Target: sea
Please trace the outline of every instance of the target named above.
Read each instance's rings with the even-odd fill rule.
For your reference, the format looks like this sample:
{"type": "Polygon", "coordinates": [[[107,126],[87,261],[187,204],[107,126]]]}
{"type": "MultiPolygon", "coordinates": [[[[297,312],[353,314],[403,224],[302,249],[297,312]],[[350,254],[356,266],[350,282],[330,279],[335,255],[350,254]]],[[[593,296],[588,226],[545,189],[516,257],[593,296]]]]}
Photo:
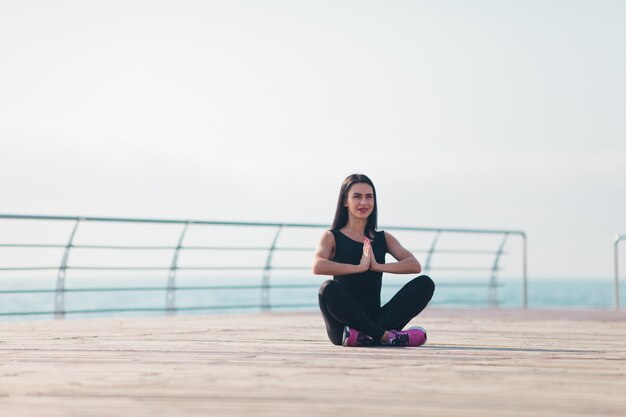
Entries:
{"type": "MultiPolygon", "coordinates": [[[[296,281],[275,278],[264,298],[259,279],[238,279],[202,281],[179,280],[175,294],[176,314],[221,314],[264,312],[263,303],[272,311],[317,311],[317,290],[324,277],[316,277],[296,281]]],[[[109,278],[105,281],[93,280],[74,287],[69,281],[65,287],[69,290],[63,294],[66,318],[153,316],[165,315],[167,293],[163,279],[158,286],[153,280],[126,279],[114,281],[109,278]]],[[[615,309],[615,296],[614,281],[609,278],[570,279],[558,278],[528,278],[527,296],[528,308],[582,309],[615,309]]],[[[437,288],[430,306],[441,307],[485,308],[496,306],[502,308],[518,308],[523,306],[523,283],[521,278],[501,280],[493,287],[487,281],[435,280],[437,288]]],[[[55,306],[54,280],[11,280],[7,278],[0,280],[0,321],[52,319],[55,306]]],[[[390,299],[408,279],[384,280],[381,296],[383,303],[390,299]]],[[[626,282],[620,284],[621,306],[626,305],[626,282]]]]}

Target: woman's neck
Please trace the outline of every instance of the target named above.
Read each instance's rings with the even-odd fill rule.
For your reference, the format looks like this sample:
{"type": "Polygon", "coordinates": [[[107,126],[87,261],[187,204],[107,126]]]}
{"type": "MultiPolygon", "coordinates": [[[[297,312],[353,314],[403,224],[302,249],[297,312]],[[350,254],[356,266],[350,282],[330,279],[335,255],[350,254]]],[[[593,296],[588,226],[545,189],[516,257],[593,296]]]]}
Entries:
{"type": "Polygon", "coordinates": [[[347,232],[358,237],[365,237],[365,227],[367,223],[367,220],[355,219],[349,219],[347,223],[343,228],[347,232]]]}

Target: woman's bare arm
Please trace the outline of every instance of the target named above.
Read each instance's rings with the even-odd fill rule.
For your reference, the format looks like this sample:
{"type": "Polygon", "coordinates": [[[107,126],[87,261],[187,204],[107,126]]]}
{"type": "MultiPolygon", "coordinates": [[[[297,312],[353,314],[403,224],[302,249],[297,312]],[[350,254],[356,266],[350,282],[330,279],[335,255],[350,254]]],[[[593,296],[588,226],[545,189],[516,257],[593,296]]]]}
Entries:
{"type": "Polygon", "coordinates": [[[420,273],[422,269],[420,264],[411,252],[404,248],[394,236],[389,233],[385,232],[385,236],[387,244],[388,252],[398,261],[396,262],[381,264],[377,263],[374,256],[371,257],[371,263],[370,267],[373,271],[382,272],[401,274],[420,273]]]}
{"type": "Polygon", "coordinates": [[[335,240],[331,231],[326,231],[322,236],[316,250],[312,270],[313,274],[320,275],[346,275],[358,273],[366,271],[370,268],[370,259],[371,247],[368,245],[364,245],[364,251],[359,265],[350,264],[335,262],[330,260],[335,247],[335,240]]]}

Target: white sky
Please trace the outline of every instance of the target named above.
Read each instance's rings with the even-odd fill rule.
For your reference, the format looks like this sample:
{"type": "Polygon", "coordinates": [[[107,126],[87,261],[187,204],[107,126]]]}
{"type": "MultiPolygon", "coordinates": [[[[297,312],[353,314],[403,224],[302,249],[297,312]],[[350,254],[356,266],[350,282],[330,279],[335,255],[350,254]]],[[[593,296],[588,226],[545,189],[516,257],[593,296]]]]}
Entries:
{"type": "Polygon", "coordinates": [[[366,172],[374,181],[379,192],[380,223],[390,225],[522,229],[529,236],[529,272],[531,276],[608,277],[612,274],[612,235],[626,230],[626,1],[608,1],[47,1],[1,1],[0,7],[0,213],[183,218],[331,223],[340,182],[351,172],[366,172]]]}

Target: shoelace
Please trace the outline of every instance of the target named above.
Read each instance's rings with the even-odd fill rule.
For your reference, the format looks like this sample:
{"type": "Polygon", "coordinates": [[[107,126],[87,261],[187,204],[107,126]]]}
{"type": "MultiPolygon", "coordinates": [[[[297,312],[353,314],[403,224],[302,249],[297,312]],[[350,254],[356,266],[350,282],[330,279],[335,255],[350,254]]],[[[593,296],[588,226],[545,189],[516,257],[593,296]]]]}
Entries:
{"type": "Polygon", "coordinates": [[[391,342],[392,345],[400,345],[404,346],[409,344],[409,334],[407,333],[396,333],[394,332],[395,337],[391,342]]]}
{"type": "Polygon", "coordinates": [[[371,344],[373,340],[372,338],[367,335],[363,333],[359,333],[357,337],[357,340],[358,344],[363,345],[371,344]]]}

